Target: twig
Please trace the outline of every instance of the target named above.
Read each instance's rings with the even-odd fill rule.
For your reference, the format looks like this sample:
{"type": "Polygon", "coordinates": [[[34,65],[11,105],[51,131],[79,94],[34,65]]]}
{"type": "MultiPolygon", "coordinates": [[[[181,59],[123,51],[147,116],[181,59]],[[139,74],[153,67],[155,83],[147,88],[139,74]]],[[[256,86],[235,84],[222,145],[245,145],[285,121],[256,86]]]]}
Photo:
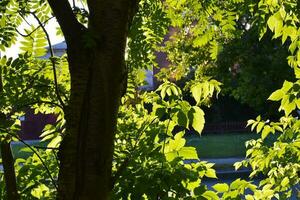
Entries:
{"type": "MultiPolygon", "coordinates": [[[[47,149],[52,150],[59,150],[59,148],[54,147],[50,147],[36,146],[32,146],[37,149],[40,149],[49,150],[47,149]]],[[[59,160],[57,155],[55,151],[52,151],[54,155],[56,162],[57,166],[59,166],[59,160]]]]}
{"type": "Polygon", "coordinates": [[[31,25],[19,10],[18,13],[21,17],[26,23],[28,26],[32,26],[31,25]]]}
{"type": "MultiPolygon", "coordinates": [[[[35,31],[41,27],[40,25],[35,28],[29,33],[25,34],[21,33],[17,28],[16,31],[16,32],[23,37],[30,37],[35,31]]],[[[44,27],[45,26],[47,22],[54,18],[54,16],[53,16],[49,18],[44,22],[43,23],[44,27]]]]}
{"type": "Polygon", "coordinates": [[[15,138],[25,145],[27,147],[35,154],[36,154],[39,159],[41,162],[43,166],[46,170],[48,174],[50,179],[51,179],[51,181],[56,189],[57,191],[58,189],[58,187],[53,177],[52,176],[50,171],[46,164],[37,151],[28,144],[23,140],[19,137],[13,134],[8,131],[5,132],[10,135],[10,136],[15,138]]]}

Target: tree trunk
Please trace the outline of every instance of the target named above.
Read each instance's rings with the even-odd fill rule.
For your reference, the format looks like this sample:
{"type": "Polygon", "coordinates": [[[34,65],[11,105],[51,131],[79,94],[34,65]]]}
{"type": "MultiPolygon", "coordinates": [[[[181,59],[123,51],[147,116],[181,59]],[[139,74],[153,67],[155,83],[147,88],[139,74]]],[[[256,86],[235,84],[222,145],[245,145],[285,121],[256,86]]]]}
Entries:
{"type": "Polygon", "coordinates": [[[66,112],[67,126],[67,133],[63,139],[59,155],[61,163],[60,165],[58,199],[63,200],[76,199],[85,200],[105,200],[110,199],[111,185],[111,173],[113,153],[114,136],[115,132],[117,113],[121,96],[126,71],[124,61],[124,54],[126,42],[128,23],[130,19],[131,5],[133,1],[125,0],[108,0],[88,1],[90,14],[88,28],[80,28],[75,31],[70,32],[69,28],[72,27],[72,18],[67,24],[65,21],[67,17],[68,10],[62,10],[58,7],[59,1],[49,0],[50,5],[59,22],[64,33],[68,48],[67,50],[71,77],[71,95],[69,107],[66,112]],[[75,39],[73,35],[77,35],[75,39]]]}
{"type": "MultiPolygon", "coordinates": [[[[14,161],[10,145],[10,137],[1,138],[1,140],[2,140],[0,145],[3,168],[4,172],[4,176],[6,188],[7,199],[10,200],[16,200],[20,199],[17,188],[16,177],[15,172],[14,161]]],[[[0,67],[0,93],[3,92],[2,72],[2,70],[0,67]]],[[[7,120],[5,114],[4,114],[0,112],[0,116],[4,121],[1,121],[0,123],[4,123],[5,124],[5,120],[7,120]]]]}
{"type": "Polygon", "coordinates": [[[15,172],[14,164],[14,160],[12,154],[10,144],[10,142],[7,142],[4,138],[3,141],[1,143],[1,151],[2,161],[4,172],[4,176],[6,188],[6,192],[7,198],[9,200],[16,200],[20,199],[17,188],[15,172]]]}

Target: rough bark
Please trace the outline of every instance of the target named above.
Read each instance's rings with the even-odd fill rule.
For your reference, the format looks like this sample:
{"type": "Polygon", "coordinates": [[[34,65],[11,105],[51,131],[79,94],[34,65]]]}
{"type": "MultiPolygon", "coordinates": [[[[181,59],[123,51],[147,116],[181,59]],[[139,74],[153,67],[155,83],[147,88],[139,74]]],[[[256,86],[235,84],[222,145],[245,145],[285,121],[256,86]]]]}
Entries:
{"type": "Polygon", "coordinates": [[[67,50],[71,77],[71,96],[68,110],[66,111],[67,127],[67,133],[62,142],[60,152],[60,166],[58,199],[66,200],[70,199],[105,200],[110,199],[111,183],[111,170],[112,166],[114,135],[118,108],[126,72],[124,62],[124,55],[127,33],[128,23],[131,19],[133,5],[133,1],[127,0],[88,0],[90,14],[88,28],[84,28],[75,21],[70,12],[70,5],[64,0],[48,0],[65,36],[68,48],[67,50]],[[63,12],[62,7],[68,10],[63,12]]]}
{"type": "Polygon", "coordinates": [[[17,188],[15,172],[14,164],[14,160],[12,154],[10,146],[10,143],[5,140],[4,139],[1,143],[1,151],[2,161],[4,172],[4,176],[6,188],[6,192],[7,198],[9,200],[16,200],[20,199],[17,188]]]}

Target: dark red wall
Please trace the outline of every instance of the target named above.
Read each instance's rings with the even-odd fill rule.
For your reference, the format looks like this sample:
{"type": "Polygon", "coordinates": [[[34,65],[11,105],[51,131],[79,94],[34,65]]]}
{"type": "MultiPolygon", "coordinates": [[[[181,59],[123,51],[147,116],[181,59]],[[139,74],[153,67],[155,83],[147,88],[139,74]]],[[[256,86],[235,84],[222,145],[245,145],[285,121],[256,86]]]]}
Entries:
{"type": "Polygon", "coordinates": [[[46,124],[53,124],[56,122],[56,118],[54,115],[50,114],[34,114],[32,110],[30,110],[26,112],[24,121],[21,121],[21,131],[19,134],[20,138],[24,140],[31,140],[40,139],[39,137],[46,124]]]}

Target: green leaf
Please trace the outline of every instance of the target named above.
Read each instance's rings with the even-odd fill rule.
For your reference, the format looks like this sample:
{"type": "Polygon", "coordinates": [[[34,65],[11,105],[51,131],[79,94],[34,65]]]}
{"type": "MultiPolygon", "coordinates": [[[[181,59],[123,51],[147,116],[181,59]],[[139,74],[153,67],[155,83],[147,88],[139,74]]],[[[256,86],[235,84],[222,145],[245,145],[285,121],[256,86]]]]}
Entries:
{"type": "Polygon", "coordinates": [[[165,153],[166,160],[169,162],[173,161],[177,156],[178,158],[178,156],[177,152],[172,151],[174,152],[169,152],[165,153]]]}
{"type": "Polygon", "coordinates": [[[36,188],[35,188],[32,190],[31,191],[32,196],[36,197],[38,199],[42,199],[49,196],[50,195],[50,191],[48,187],[46,185],[42,184],[41,184],[36,188]]]}
{"type": "Polygon", "coordinates": [[[220,49],[219,44],[215,41],[213,41],[210,46],[210,51],[209,49],[210,55],[210,56],[213,60],[217,59],[217,57],[219,53],[220,49]]]}
{"type": "Polygon", "coordinates": [[[284,92],[280,89],[278,90],[277,90],[271,94],[269,98],[268,99],[268,100],[277,101],[278,101],[282,99],[284,95],[284,92]]]}
{"type": "Polygon", "coordinates": [[[207,191],[203,193],[202,196],[209,200],[219,200],[219,197],[218,196],[215,192],[211,191],[207,191]]]}
{"type": "Polygon", "coordinates": [[[264,122],[259,122],[256,128],[257,128],[257,133],[259,133],[262,129],[265,124],[264,122]]]}
{"type": "Polygon", "coordinates": [[[298,37],[297,31],[297,28],[292,26],[286,26],[288,27],[284,28],[283,33],[289,36],[292,42],[293,41],[298,37]]]}
{"type": "Polygon", "coordinates": [[[205,176],[211,178],[217,178],[216,173],[214,169],[209,169],[205,172],[205,176]]]}
{"type": "Polygon", "coordinates": [[[261,116],[259,114],[256,119],[257,122],[261,121],[261,116]]]}
{"type": "Polygon", "coordinates": [[[33,151],[32,149],[26,146],[26,147],[21,148],[20,151],[30,153],[34,152],[33,151]]]}
{"type": "Polygon", "coordinates": [[[255,126],[259,123],[255,121],[251,126],[251,131],[253,131],[255,127],[255,126]]]}
{"type": "Polygon", "coordinates": [[[294,69],[295,75],[297,79],[300,79],[300,68],[299,67],[295,67],[294,69]]]}
{"type": "Polygon", "coordinates": [[[219,184],[214,184],[216,185],[212,186],[215,191],[216,189],[216,191],[221,193],[225,192],[229,190],[229,186],[225,183],[217,183],[219,184]]]}
{"type": "Polygon", "coordinates": [[[188,128],[188,118],[186,114],[181,110],[179,112],[178,110],[177,117],[177,121],[178,125],[182,126],[183,127],[188,128]]]}
{"type": "Polygon", "coordinates": [[[180,92],[180,89],[176,87],[173,85],[171,86],[170,87],[170,88],[172,92],[175,96],[179,96],[180,92]]]}
{"type": "Polygon", "coordinates": [[[279,12],[275,14],[269,18],[267,22],[268,26],[269,27],[271,31],[275,33],[274,36],[275,38],[280,36],[281,34],[282,29],[283,25],[283,22],[280,16],[280,13],[279,12]]]}
{"type": "Polygon", "coordinates": [[[59,135],[57,136],[51,140],[51,142],[46,146],[51,148],[55,148],[59,147],[60,144],[62,140],[62,137],[59,135]]]}
{"type": "Polygon", "coordinates": [[[284,81],[283,85],[282,90],[286,92],[292,88],[293,87],[293,83],[288,81],[284,81]]]}
{"type": "Polygon", "coordinates": [[[195,188],[196,188],[200,185],[201,181],[201,179],[197,179],[196,181],[188,181],[186,187],[187,189],[191,191],[194,190],[194,194],[195,192],[195,188]]]}
{"type": "Polygon", "coordinates": [[[253,196],[248,194],[248,195],[245,196],[245,199],[248,200],[255,200],[253,196]]]}
{"type": "Polygon", "coordinates": [[[203,193],[207,191],[207,187],[204,185],[200,185],[200,186],[194,189],[194,194],[196,195],[200,195],[205,194],[203,193]]]}
{"type": "Polygon", "coordinates": [[[163,87],[161,90],[160,94],[163,100],[165,98],[166,94],[166,87],[163,87]]]}
{"type": "Polygon", "coordinates": [[[271,130],[271,127],[268,125],[266,125],[263,130],[261,136],[263,140],[267,137],[271,130]]]}
{"type": "Polygon", "coordinates": [[[179,133],[177,133],[174,138],[174,140],[170,140],[170,149],[178,151],[179,150],[185,145],[186,141],[183,137],[183,134],[185,133],[181,132],[179,133]]]}
{"type": "Polygon", "coordinates": [[[200,84],[197,84],[191,87],[191,89],[192,95],[195,100],[197,103],[198,104],[200,103],[202,94],[202,89],[200,84]]]}
{"type": "Polygon", "coordinates": [[[252,124],[255,123],[255,122],[256,121],[251,119],[247,121],[247,123],[246,127],[247,127],[252,124]]]}
{"type": "Polygon", "coordinates": [[[167,87],[166,92],[168,96],[171,96],[172,95],[172,91],[170,87],[171,86],[167,87]]]}
{"type": "Polygon", "coordinates": [[[299,110],[300,108],[300,99],[296,99],[295,102],[296,105],[299,110]]]}
{"type": "Polygon", "coordinates": [[[230,184],[230,188],[231,190],[235,190],[238,189],[238,188],[243,186],[243,183],[244,185],[246,181],[242,180],[239,178],[237,179],[230,184]]]}
{"type": "Polygon", "coordinates": [[[243,162],[237,162],[233,164],[235,165],[234,166],[236,171],[241,167],[243,166],[243,162]]]}
{"type": "Polygon", "coordinates": [[[286,187],[289,183],[289,179],[290,178],[286,177],[281,181],[281,186],[284,187],[286,187]]]}
{"type": "Polygon", "coordinates": [[[201,108],[197,107],[198,106],[193,106],[191,110],[190,110],[188,114],[189,118],[190,121],[193,128],[194,128],[200,135],[204,127],[205,122],[204,113],[201,108]]]}
{"type": "Polygon", "coordinates": [[[153,109],[156,116],[160,118],[158,119],[164,118],[167,114],[167,109],[164,107],[158,104],[153,104],[153,109]]]}
{"type": "Polygon", "coordinates": [[[185,159],[199,159],[197,153],[196,148],[194,147],[182,147],[178,152],[179,156],[183,157],[185,159]]]}

